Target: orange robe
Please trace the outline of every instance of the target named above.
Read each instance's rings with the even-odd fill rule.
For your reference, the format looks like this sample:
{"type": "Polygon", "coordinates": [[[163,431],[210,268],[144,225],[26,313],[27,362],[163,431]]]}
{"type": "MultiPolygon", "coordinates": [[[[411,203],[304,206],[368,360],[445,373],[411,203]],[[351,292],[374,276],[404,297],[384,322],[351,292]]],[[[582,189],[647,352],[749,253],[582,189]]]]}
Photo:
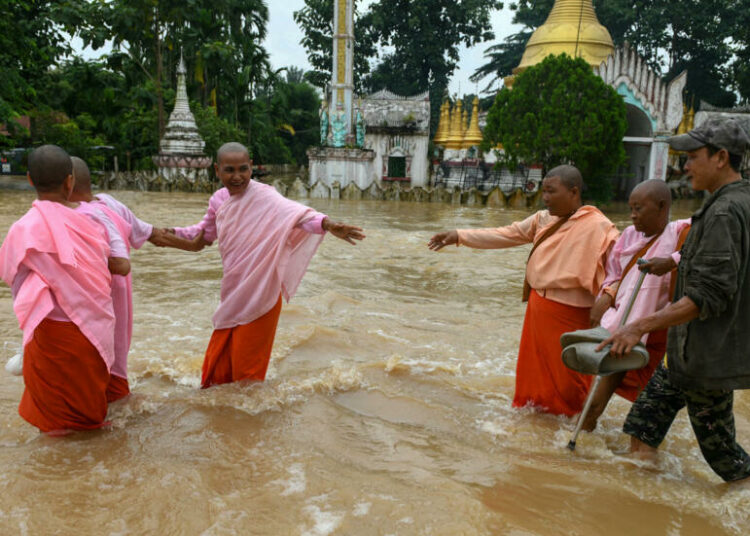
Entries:
{"type": "Polygon", "coordinates": [[[107,403],[106,391],[110,380],[110,375],[106,365],[97,350],[74,323],[45,319],[38,325],[33,337],[24,348],[23,372],[25,387],[19,408],[19,415],[43,432],[62,432],[68,430],[91,430],[106,425],[107,403]]]}
{"type": "MultiPolygon", "coordinates": [[[[561,359],[560,335],[565,332],[588,328],[590,308],[606,276],[606,258],[618,235],[616,227],[594,206],[582,206],[553,234],[538,246],[527,263],[526,276],[533,290],[528,303],[520,342],[516,374],[516,390],[513,402],[513,407],[533,406],[547,412],[571,416],[580,412],[586,397],[591,378],[566,368],[561,359]]],[[[559,219],[543,209],[524,220],[505,227],[458,231],[459,244],[482,249],[498,249],[536,242],[559,219]]]]}
{"type": "Polygon", "coordinates": [[[277,326],[281,310],[282,301],[280,295],[277,303],[269,312],[249,323],[229,328],[214,330],[205,355],[202,371],[202,388],[243,380],[264,381],[270,359],[277,326]]]}

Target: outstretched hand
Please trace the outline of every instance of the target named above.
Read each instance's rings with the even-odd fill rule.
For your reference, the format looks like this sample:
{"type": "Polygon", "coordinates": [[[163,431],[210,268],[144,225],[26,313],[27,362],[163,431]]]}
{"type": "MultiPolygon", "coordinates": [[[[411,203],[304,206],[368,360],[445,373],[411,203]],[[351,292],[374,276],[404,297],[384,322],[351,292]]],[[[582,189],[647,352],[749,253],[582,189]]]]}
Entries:
{"type": "Polygon", "coordinates": [[[173,229],[160,229],[154,228],[149,241],[158,247],[170,247],[187,251],[195,252],[200,251],[207,245],[211,245],[212,242],[208,242],[203,238],[204,234],[203,229],[193,240],[184,239],[176,236],[173,229]]]}
{"type": "Polygon", "coordinates": [[[353,245],[356,245],[355,240],[362,241],[365,237],[365,235],[362,228],[339,222],[332,221],[330,218],[326,217],[323,221],[322,226],[323,230],[329,232],[338,238],[346,241],[353,245]]]}
{"type": "Polygon", "coordinates": [[[440,233],[433,236],[428,243],[428,247],[430,250],[437,251],[448,245],[457,244],[458,242],[458,234],[456,230],[453,230],[440,233]]]}
{"type": "Polygon", "coordinates": [[[675,269],[677,265],[672,257],[659,257],[650,259],[645,262],[639,264],[639,269],[644,272],[654,275],[659,276],[665,275],[675,269]]]}

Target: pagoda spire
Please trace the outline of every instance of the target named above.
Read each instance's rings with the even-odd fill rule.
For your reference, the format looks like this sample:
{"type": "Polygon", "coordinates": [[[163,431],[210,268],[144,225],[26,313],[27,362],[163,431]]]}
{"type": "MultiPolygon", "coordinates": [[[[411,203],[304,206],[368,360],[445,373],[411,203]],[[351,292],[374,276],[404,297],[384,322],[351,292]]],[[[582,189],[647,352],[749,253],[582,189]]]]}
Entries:
{"type": "Polygon", "coordinates": [[[444,146],[448,149],[452,149],[456,150],[461,149],[463,138],[463,129],[461,125],[462,109],[462,101],[458,101],[453,109],[451,117],[451,128],[447,139],[444,146]]]}
{"type": "Polygon", "coordinates": [[[181,52],[176,72],[177,76],[177,89],[174,108],[171,114],[163,137],[160,142],[160,152],[168,154],[195,155],[203,155],[205,143],[200,136],[194,117],[190,109],[186,87],[186,76],[187,72],[183,56],[181,52]]]}
{"type": "Polygon", "coordinates": [[[472,113],[469,127],[464,137],[463,147],[467,149],[475,146],[479,146],[483,139],[483,135],[479,127],[478,121],[479,105],[479,99],[475,96],[473,102],[472,113]]]}

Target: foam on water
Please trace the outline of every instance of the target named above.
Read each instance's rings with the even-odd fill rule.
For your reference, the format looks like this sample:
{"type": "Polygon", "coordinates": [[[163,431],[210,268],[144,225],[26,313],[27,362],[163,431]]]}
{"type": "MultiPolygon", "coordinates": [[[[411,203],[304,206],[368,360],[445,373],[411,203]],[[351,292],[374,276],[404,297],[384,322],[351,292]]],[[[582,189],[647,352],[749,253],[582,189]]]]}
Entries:
{"type": "Polygon", "coordinates": [[[286,480],[274,480],[269,484],[280,486],[282,487],[281,495],[285,496],[302,493],[306,490],[307,484],[303,465],[297,462],[288,468],[289,478],[286,480]]]}
{"type": "Polygon", "coordinates": [[[312,527],[302,527],[302,536],[327,536],[333,533],[341,524],[346,514],[328,509],[327,500],[327,495],[322,495],[308,499],[303,511],[312,522],[312,527]]]}

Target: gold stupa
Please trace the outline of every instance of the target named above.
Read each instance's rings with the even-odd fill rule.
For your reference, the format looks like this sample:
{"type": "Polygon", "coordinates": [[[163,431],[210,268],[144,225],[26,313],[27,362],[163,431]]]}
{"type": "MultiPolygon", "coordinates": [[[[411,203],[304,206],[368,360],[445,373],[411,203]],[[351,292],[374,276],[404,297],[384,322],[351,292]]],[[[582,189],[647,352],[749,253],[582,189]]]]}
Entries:
{"type": "Polygon", "coordinates": [[[455,150],[462,149],[464,129],[461,124],[462,112],[462,101],[457,101],[456,105],[453,109],[451,115],[450,131],[449,131],[447,139],[445,143],[445,148],[455,150]]]}
{"type": "MultiPolygon", "coordinates": [[[[572,57],[581,57],[593,67],[597,67],[615,50],[612,39],[608,31],[597,19],[591,0],[556,0],[554,5],[544,24],[535,30],[528,42],[520,64],[513,70],[513,74],[517,75],[529,67],[537,64],[550,55],[558,55],[565,53],[572,57]]],[[[508,87],[512,86],[513,77],[507,77],[505,81],[508,87]]]]}
{"type": "Polygon", "coordinates": [[[479,127],[478,121],[479,105],[479,101],[478,97],[474,97],[472,112],[470,123],[463,140],[463,148],[468,149],[474,146],[479,146],[483,139],[483,135],[479,127]]]}
{"type": "Polygon", "coordinates": [[[444,145],[447,137],[450,119],[450,103],[446,101],[441,105],[439,122],[437,130],[433,138],[433,143],[436,145],[444,145]]]}

